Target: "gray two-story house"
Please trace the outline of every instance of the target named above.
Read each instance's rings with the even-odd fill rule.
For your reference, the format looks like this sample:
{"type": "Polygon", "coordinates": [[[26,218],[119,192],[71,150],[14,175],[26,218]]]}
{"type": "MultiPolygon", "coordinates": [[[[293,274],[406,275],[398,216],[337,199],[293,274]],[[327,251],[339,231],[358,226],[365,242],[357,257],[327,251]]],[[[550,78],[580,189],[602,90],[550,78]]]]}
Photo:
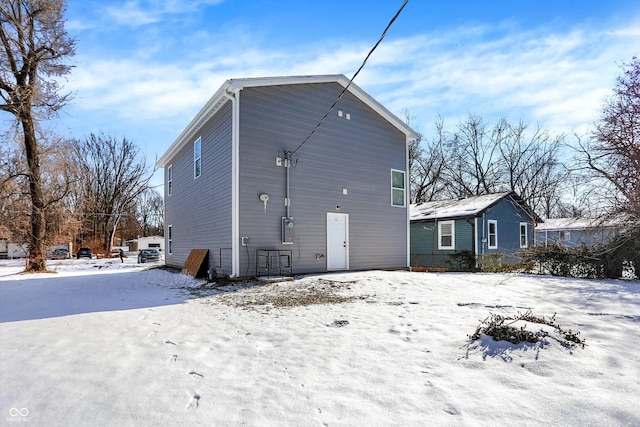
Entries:
{"type": "Polygon", "coordinates": [[[298,273],[409,267],[409,196],[408,143],[418,136],[411,128],[343,75],[234,79],[226,81],[188,125],[157,163],[164,169],[166,265],[182,268],[192,249],[208,249],[208,266],[229,277],[243,277],[275,272],[298,273]]]}

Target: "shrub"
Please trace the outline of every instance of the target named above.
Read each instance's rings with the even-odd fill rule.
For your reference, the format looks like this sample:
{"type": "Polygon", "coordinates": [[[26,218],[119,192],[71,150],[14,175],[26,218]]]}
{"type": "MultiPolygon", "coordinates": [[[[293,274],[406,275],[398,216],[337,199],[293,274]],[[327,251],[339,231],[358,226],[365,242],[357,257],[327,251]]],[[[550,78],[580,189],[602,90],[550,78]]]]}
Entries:
{"type": "Polygon", "coordinates": [[[542,338],[550,337],[556,340],[565,347],[569,348],[578,345],[584,348],[585,344],[584,340],[579,338],[579,332],[574,332],[571,330],[565,330],[558,325],[555,320],[555,314],[549,319],[542,317],[534,316],[530,309],[524,313],[519,313],[515,316],[504,316],[496,314],[492,314],[480,323],[475,332],[468,337],[472,340],[480,339],[483,334],[491,337],[497,341],[507,341],[513,344],[528,343],[537,343],[542,338]],[[553,329],[551,334],[542,328],[538,331],[527,330],[525,325],[518,327],[513,325],[520,320],[530,324],[534,324],[550,326],[553,329]]]}
{"type": "Polygon", "coordinates": [[[636,278],[640,278],[638,274],[640,270],[640,229],[634,229],[614,237],[608,242],[597,245],[591,248],[583,245],[573,248],[568,248],[556,242],[545,246],[536,246],[524,254],[524,262],[539,266],[540,272],[557,276],[584,278],[622,278],[625,265],[634,266],[636,278]]]}
{"type": "Polygon", "coordinates": [[[447,265],[452,271],[473,272],[477,271],[476,262],[476,258],[473,252],[469,250],[463,250],[449,255],[445,261],[447,265]]]}
{"type": "Polygon", "coordinates": [[[505,264],[505,254],[498,252],[496,253],[489,253],[481,255],[480,259],[481,271],[484,272],[493,272],[491,273],[501,272],[509,269],[505,264]]]}

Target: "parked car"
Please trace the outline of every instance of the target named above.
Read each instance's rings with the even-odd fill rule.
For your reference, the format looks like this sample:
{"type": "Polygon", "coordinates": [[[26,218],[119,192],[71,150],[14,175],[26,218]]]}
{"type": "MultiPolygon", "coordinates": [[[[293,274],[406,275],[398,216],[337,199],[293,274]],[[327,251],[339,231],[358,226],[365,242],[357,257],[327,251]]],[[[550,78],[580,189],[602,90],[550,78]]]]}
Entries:
{"type": "Polygon", "coordinates": [[[154,262],[158,262],[160,259],[160,253],[155,249],[142,249],[139,251],[138,258],[138,263],[154,262]]]}
{"type": "Polygon", "coordinates": [[[76,257],[78,258],[76,259],[84,258],[82,257],[92,259],[93,255],[90,249],[88,248],[80,248],[77,253],[76,257]]]}
{"type": "Polygon", "coordinates": [[[51,254],[51,259],[57,260],[62,259],[70,259],[71,257],[70,253],[67,249],[61,248],[57,248],[59,249],[54,249],[51,254]]]}

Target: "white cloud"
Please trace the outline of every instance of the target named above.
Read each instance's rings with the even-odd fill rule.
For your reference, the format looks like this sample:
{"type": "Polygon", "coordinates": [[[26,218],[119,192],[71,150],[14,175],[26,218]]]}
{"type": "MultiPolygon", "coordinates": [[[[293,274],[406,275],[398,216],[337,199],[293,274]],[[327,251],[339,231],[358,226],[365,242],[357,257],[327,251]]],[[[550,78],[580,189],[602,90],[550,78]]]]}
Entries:
{"type": "MultiPolygon", "coordinates": [[[[417,116],[416,127],[426,130],[439,115],[451,120],[475,112],[489,121],[501,116],[533,122],[565,131],[584,127],[591,123],[604,97],[613,84],[620,62],[629,60],[634,53],[632,46],[640,46],[640,32],[630,30],[640,26],[637,21],[620,28],[577,27],[565,30],[533,29],[523,32],[508,23],[494,28],[479,26],[432,34],[424,33],[411,37],[384,40],[355,82],[395,113],[407,108],[417,116]]],[[[180,117],[185,124],[227,78],[256,76],[342,73],[351,77],[371,47],[362,42],[324,41],[310,45],[270,46],[243,28],[235,28],[231,33],[215,34],[200,32],[192,48],[169,60],[165,55],[162,59],[143,54],[124,60],[81,58],[70,81],[77,91],[77,108],[108,111],[114,116],[143,121],[180,117]]],[[[173,10],[177,2],[163,2],[157,8],[161,11],[173,10]]],[[[127,9],[134,12],[140,8],[141,2],[127,2],[127,9]]],[[[135,18],[140,22],[152,20],[155,12],[135,18]]]]}
{"type": "Polygon", "coordinates": [[[129,0],[121,4],[112,5],[105,7],[105,13],[114,20],[117,24],[134,27],[146,25],[162,21],[168,15],[182,15],[190,13],[206,5],[214,5],[222,3],[225,0],[193,0],[189,1],[179,0],[129,0]]]}

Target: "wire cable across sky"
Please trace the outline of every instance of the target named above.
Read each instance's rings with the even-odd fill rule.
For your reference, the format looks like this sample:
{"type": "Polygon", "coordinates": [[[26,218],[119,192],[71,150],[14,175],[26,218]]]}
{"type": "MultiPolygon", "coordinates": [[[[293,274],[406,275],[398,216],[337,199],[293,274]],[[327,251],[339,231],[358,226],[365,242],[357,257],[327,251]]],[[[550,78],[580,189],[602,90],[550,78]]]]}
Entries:
{"type": "Polygon", "coordinates": [[[360,66],[348,82],[334,102],[311,132],[307,136],[294,150],[289,153],[287,157],[289,157],[297,152],[313,135],[326,119],[330,113],[331,113],[350,86],[356,77],[364,67],[370,57],[385,37],[388,31],[400,14],[408,2],[408,0],[404,0],[402,5],[390,21],[376,43],[369,52],[360,66]]]}

